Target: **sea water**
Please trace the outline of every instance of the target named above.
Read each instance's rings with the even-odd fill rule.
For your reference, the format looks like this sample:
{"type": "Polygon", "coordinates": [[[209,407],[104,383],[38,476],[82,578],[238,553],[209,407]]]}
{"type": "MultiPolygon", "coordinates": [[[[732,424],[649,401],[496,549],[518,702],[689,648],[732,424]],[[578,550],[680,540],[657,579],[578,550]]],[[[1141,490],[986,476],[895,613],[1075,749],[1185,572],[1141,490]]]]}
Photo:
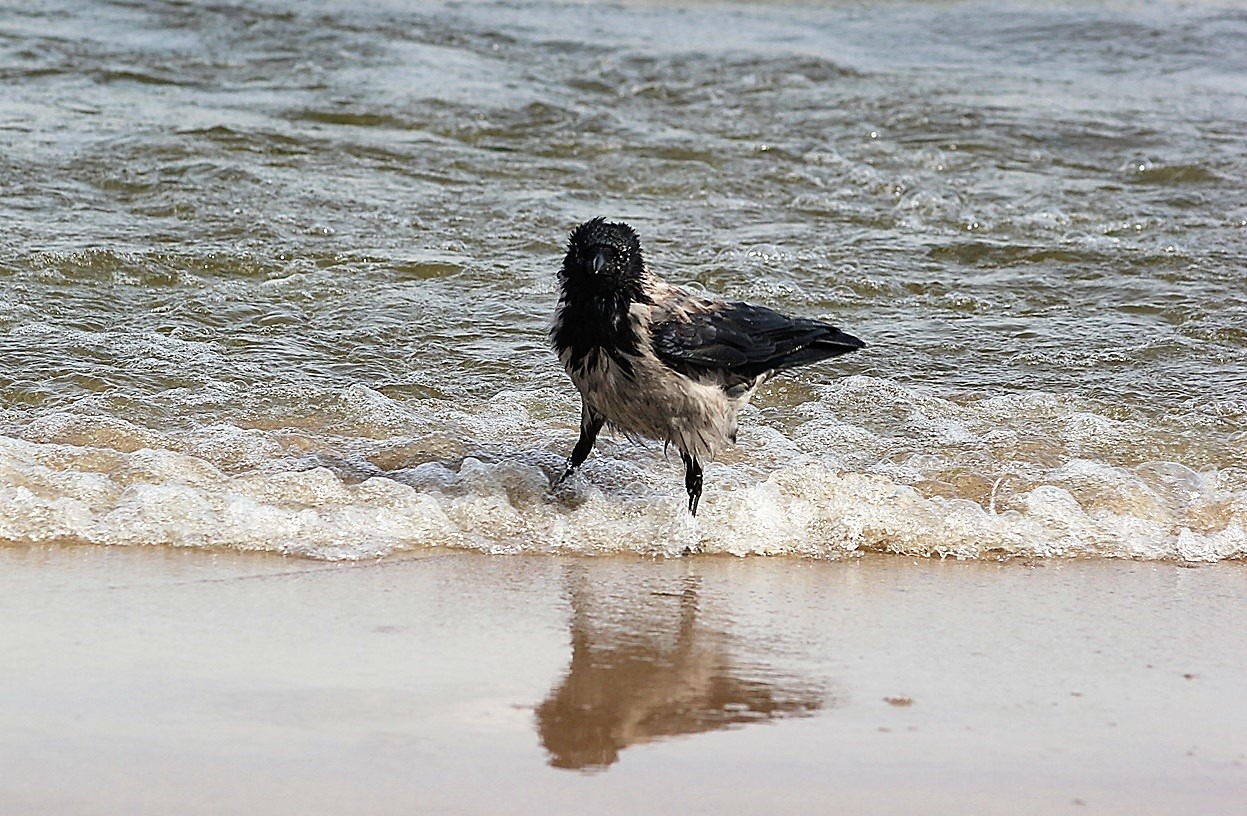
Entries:
{"type": "Polygon", "coordinates": [[[795,554],[829,559],[866,551],[973,558],[1090,556],[1207,561],[1247,557],[1247,9],[1234,2],[898,3],[231,2],[4,3],[0,16],[0,542],[233,548],[352,560],[441,545],[495,552],[795,554]],[[605,435],[579,474],[556,493],[549,489],[576,440],[580,401],[546,343],[567,232],[598,214],[633,224],[657,273],[716,295],[829,321],[867,341],[864,351],[772,379],[743,414],[738,446],[709,467],[699,516],[688,516],[679,457],[656,445],[605,435]]]}

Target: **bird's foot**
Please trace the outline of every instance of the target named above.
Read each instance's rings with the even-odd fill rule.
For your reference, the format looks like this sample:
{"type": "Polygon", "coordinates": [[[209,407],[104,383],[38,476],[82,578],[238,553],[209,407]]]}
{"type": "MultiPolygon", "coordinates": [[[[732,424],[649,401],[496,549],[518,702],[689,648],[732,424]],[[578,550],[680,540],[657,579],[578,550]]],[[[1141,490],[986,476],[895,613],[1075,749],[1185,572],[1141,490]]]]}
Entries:
{"type": "Polygon", "coordinates": [[[558,490],[564,483],[568,479],[573,475],[577,467],[569,461],[560,475],[550,483],[550,492],[558,490]]]}
{"type": "Polygon", "coordinates": [[[703,490],[703,469],[695,459],[686,458],[686,489],[689,497],[688,508],[691,515],[696,516],[698,506],[703,490]]]}

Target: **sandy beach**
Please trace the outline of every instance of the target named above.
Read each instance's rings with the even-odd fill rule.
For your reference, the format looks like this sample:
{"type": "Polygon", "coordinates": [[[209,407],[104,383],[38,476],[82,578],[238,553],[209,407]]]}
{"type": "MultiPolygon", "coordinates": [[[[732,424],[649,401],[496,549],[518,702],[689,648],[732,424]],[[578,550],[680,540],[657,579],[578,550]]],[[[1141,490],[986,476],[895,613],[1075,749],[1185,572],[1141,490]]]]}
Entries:
{"type": "Polygon", "coordinates": [[[0,643],[6,662],[0,677],[0,810],[6,814],[657,813],[1233,813],[1247,794],[1247,728],[1244,584],[1247,564],[1197,567],[1119,561],[960,562],[873,556],[836,562],[692,557],[687,559],[504,557],[443,551],[357,564],[333,564],[266,555],[123,547],[0,548],[0,643]]]}

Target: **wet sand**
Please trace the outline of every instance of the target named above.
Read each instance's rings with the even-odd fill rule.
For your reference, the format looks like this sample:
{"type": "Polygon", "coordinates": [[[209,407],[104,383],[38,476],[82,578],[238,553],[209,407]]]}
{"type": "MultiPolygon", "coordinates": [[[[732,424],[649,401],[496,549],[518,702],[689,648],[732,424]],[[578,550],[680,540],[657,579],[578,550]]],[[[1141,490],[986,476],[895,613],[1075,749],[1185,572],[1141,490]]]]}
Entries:
{"type": "Polygon", "coordinates": [[[839,562],[698,557],[683,559],[505,557],[443,551],[347,565],[263,555],[122,547],[0,548],[0,723],[0,812],[7,814],[389,814],[705,813],[1146,814],[1239,812],[1247,796],[1247,603],[1247,564],[1200,567],[1110,561],[946,562],[878,556],[839,562]]]}

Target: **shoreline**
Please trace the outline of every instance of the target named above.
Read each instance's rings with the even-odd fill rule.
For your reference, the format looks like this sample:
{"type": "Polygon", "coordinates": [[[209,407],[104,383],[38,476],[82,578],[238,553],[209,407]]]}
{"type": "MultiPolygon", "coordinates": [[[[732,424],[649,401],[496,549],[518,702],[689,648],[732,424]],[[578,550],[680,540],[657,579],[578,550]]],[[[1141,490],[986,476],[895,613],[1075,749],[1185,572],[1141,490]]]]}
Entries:
{"type": "Polygon", "coordinates": [[[326,563],[265,554],[141,548],[0,547],[5,672],[0,677],[0,757],[10,771],[0,783],[0,809],[7,813],[394,813],[401,809],[435,813],[742,813],[902,812],[1117,813],[1230,812],[1247,788],[1247,706],[1240,693],[1247,665],[1242,562],[1193,567],[1169,563],[1113,561],[956,562],[873,555],[843,560],[507,556],[436,550],[368,562],[326,563]]]}

